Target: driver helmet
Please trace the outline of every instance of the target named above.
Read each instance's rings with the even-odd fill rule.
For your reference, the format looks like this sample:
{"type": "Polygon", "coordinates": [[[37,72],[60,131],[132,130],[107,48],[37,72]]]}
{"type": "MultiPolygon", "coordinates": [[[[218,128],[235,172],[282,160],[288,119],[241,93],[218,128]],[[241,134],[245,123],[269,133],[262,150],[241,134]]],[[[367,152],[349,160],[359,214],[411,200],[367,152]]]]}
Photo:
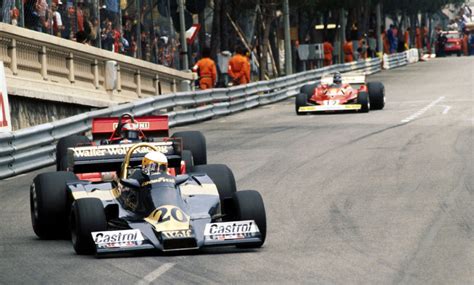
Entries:
{"type": "Polygon", "coordinates": [[[168,161],[166,157],[163,153],[156,151],[151,151],[146,154],[142,160],[142,170],[144,174],[150,175],[160,173],[167,173],[168,163],[168,161]]]}
{"type": "Polygon", "coordinates": [[[334,74],[333,79],[333,83],[336,84],[341,84],[342,82],[342,77],[340,73],[338,72],[334,74]]]}
{"type": "Polygon", "coordinates": [[[128,122],[129,123],[125,123],[122,127],[121,134],[123,139],[134,141],[139,139],[139,130],[138,123],[134,123],[128,122]]]}

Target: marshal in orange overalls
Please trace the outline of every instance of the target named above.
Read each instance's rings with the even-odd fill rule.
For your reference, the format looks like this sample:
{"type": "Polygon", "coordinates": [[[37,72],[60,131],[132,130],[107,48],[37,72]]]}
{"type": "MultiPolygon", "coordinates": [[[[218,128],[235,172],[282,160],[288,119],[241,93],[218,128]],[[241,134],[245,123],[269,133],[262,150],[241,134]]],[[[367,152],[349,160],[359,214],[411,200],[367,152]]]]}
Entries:
{"type": "Polygon", "coordinates": [[[246,84],[250,82],[250,64],[248,58],[245,56],[240,54],[236,54],[230,59],[228,69],[228,73],[232,80],[235,86],[236,85],[246,84]]]}
{"type": "Polygon", "coordinates": [[[352,41],[346,41],[344,44],[343,48],[344,54],[344,62],[352,62],[354,60],[353,57],[353,48],[352,41]]]}
{"type": "Polygon", "coordinates": [[[328,66],[332,65],[332,61],[333,51],[334,49],[331,43],[327,41],[326,40],[323,44],[324,56],[324,66],[328,66]]]}
{"type": "Polygon", "coordinates": [[[215,62],[211,59],[207,57],[201,59],[197,62],[193,68],[193,72],[198,72],[199,78],[199,85],[201,90],[212,88],[215,86],[217,75],[216,66],[215,62]]]}

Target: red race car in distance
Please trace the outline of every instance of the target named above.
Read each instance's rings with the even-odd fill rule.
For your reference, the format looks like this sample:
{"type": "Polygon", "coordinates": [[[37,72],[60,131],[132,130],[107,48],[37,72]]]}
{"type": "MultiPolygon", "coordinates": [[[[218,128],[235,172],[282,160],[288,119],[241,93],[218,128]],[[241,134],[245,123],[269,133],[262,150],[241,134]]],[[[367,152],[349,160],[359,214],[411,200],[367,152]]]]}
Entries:
{"type": "Polygon", "coordinates": [[[308,84],[303,86],[300,90],[295,99],[295,107],[297,115],[304,115],[310,113],[325,112],[350,111],[369,112],[370,110],[383,109],[385,104],[385,98],[384,85],[380,82],[370,82],[366,84],[365,74],[344,74],[336,73],[333,75],[326,75],[322,77],[320,84],[308,84]]]}

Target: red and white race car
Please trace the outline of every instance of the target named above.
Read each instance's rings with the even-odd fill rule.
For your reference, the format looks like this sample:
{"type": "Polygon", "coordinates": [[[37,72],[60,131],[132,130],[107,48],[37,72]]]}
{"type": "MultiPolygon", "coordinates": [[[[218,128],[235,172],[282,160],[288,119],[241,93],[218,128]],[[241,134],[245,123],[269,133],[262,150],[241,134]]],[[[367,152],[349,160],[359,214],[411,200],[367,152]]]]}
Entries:
{"type": "Polygon", "coordinates": [[[383,109],[385,105],[385,98],[384,85],[380,82],[370,82],[366,84],[365,75],[361,74],[344,74],[336,73],[333,75],[326,75],[322,77],[320,84],[307,84],[301,88],[295,99],[295,107],[297,115],[304,115],[308,113],[344,111],[352,111],[369,112],[370,110],[383,109]]]}
{"type": "Polygon", "coordinates": [[[93,181],[107,180],[116,175],[101,163],[105,161],[110,162],[116,156],[121,158],[132,145],[142,142],[148,142],[164,152],[170,161],[170,174],[181,174],[195,165],[207,164],[207,154],[205,137],[198,131],[187,131],[177,132],[169,137],[168,117],[163,115],[157,116],[147,116],[135,117],[131,114],[126,113],[119,117],[94,118],[92,122],[92,140],[84,135],[73,135],[59,139],[56,148],[56,165],[57,171],[73,171],[79,179],[93,181]],[[72,163],[71,154],[77,155],[81,151],[81,158],[88,167],[81,170],[80,162],[72,163]],[[86,146],[100,146],[92,152],[86,146]],[[97,160],[97,167],[91,167],[91,160],[97,160]]]}

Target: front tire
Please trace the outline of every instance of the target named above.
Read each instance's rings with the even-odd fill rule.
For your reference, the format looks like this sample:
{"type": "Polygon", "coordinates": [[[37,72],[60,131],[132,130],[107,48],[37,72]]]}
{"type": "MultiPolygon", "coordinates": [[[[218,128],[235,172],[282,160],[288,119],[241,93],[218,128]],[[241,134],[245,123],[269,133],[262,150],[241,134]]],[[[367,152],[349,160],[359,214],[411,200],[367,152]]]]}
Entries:
{"type": "Polygon", "coordinates": [[[266,238],[267,223],[266,225],[266,214],[264,205],[263,200],[259,192],[252,190],[245,190],[234,193],[234,200],[236,212],[237,220],[243,221],[244,220],[254,220],[259,228],[261,235],[261,242],[243,245],[238,247],[255,248],[261,247],[264,243],[266,238]]]}
{"type": "Polygon", "coordinates": [[[180,132],[177,132],[172,135],[173,138],[181,138],[182,140],[184,150],[188,150],[192,152],[193,159],[194,165],[203,165],[207,164],[207,157],[206,140],[204,136],[201,132],[197,131],[184,131],[180,132]]]}
{"type": "Polygon", "coordinates": [[[384,108],[385,104],[385,92],[384,85],[380,82],[371,82],[367,84],[367,85],[369,96],[372,111],[373,110],[380,110],[384,108]]]}
{"type": "Polygon", "coordinates": [[[304,107],[308,105],[308,95],[304,93],[300,93],[296,95],[295,100],[295,110],[297,115],[306,115],[306,113],[304,112],[300,112],[299,109],[300,107],[304,107]]]}
{"type": "Polygon", "coordinates": [[[310,98],[314,93],[314,91],[318,84],[316,83],[312,83],[314,84],[307,84],[301,87],[300,89],[300,93],[303,93],[309,96],[310,98]]]}
{"type": "Polygon", "coordinates": [[[103,206],[101,200],[96,198],[83,198],[75,201],[72,206],[71,211],[71,237],[74,249],[76,253],[81,255],[94,254],[96,251],[96,246],[91,234],[92,232],[103,231],[107,230],[107,222],[103,206]]]}
{"type": "Polygon", "coordinates": [[[366,92],[360,92],[358,95],[358,102],[361,106],[360,112],[368,113],[370,110],[370,103],[369,94],[366,92]]]}
{"type": "Polygon", "coordinates": [[[68,236],[69,222],[69,206],[67,189],[66,183],[72,181],[77,181],[76,176],[71,172],[51,172],[49,173],[43,173],[36,176],[30,188],[30,209],[33,229],[36,235],[42,239],[51,239],[64,238],[68,236]]]}

